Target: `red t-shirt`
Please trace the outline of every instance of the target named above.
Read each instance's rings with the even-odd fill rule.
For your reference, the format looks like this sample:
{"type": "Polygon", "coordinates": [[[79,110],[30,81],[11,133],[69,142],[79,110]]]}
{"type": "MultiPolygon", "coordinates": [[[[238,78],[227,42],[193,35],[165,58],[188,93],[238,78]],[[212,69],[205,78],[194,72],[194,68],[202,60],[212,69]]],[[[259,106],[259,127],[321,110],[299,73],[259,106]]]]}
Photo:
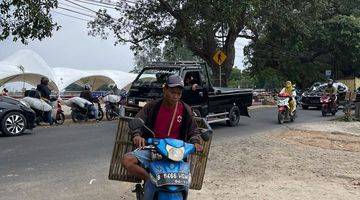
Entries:
{"type": "Polygon", "coordinates": [[[174,111],[175,107],[171,108],[168,108],[162,105],[161,104],[160,109],[156,118],[155,125],[154,124],[155,137],[158,138],[167,138],[180,139],[180,129],[182,121],[183,111],[184,107],[182,103],[180,101],[178,104],[177,110],[171,130],[169,137],[168,134],[168,130],[169,130],[174,111]]]}

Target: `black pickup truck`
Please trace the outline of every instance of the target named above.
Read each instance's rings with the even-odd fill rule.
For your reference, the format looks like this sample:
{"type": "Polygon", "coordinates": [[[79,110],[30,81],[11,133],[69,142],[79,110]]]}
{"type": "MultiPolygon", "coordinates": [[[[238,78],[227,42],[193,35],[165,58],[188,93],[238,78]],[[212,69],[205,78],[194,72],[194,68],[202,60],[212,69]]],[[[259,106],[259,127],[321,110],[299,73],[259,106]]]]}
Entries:
{"type": "Polygon", "coordinates": [[[205,63],[193,62],[155,62],[144,68],[133,82],[129,91],[127,102],[125,109],[126,116],[133,116],[150,100],[162,97],[162,86],[168,76],[174,74],[180,75],[185,81],[185,87],[183,91],[182,100],[191,106],[195,115],[195,116],[204,118],[210,123],[226,121],[228,126],[236,126],[239,122],[240,116],[249,116],[248,111],[248,107],[252,105],[253,92],[249,89],[241,89],[219,88],[213,87],[209,77],[209,73],[205,63]],[[198,86],[195,92],[191,87],[195,82],[198,86]],[[191,79],[191,83],[187,81],[191,79]]]}

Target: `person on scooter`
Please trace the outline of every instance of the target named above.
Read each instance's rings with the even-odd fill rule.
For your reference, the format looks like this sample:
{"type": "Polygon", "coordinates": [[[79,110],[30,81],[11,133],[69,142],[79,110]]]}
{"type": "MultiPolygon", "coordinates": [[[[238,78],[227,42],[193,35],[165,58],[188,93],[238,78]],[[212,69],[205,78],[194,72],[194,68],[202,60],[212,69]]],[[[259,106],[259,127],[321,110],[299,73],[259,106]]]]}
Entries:
{"type": "MultiPolygon", "coordinates": [[[[184,140],[194,144],[197,151],[201,151],[202,147],[200,144],[201,138],[194,118],[190,107],[182,101],[180,99],[182,95],[182,91],[184,87],[184,83],[182,79],[179,75],[172,75],[167,78],[166,82],[163,86],[163,98],[161,99],[155,100],[145,105],[145,106],[136,116],[136,118],[140,118],[144,121],[146,126],[155,132],[155,138],[170,138],[184,140]]],[[[149,177],[149,175],[146,169],[149,165],[150,159],[150,152],[147,150],[141,150],[141,148],[145,146],[145,139],[153,137],[151,133],[145,129],[139,129],[132,132],[132,140],[134,145],[140,149],[131,152],[125,155],[122,160],[122,164],[129,173],[134,175],[141,179],[146,181],[149,177]]]]}
{"type": "Polygon", "coordinates": [[[334,81],[331,79],[329,79],[327,83],[327,85],[324,91],[324,94],[330,95],[334,96],[332,95],[336,95],[337,91],[336,87],[334,86],[333,85],[334,81]]]}
{"type": "Polygon", "coordinates": [[[85,99],[91,102],[92,103],[94,104],[92,105],[88,105],[90,106],[89,108],[92,115],[96,117],[95,118],[98,122],[99,120],[98,112],[99,113],[98,109],[95,105],[95,104],[97,101],[97,99],[92,96],[91,87],[89,84],[85,84],[83,90],[80,94],[80,97],[85,99]]]}
{"type": "MultiPolygon", "coordinates": [[[[49,82],[49,79],[46,77],[42,77],[40,81],[40,84],[37,85],[37,89],[36,89],[40,94],[40,98],[47,102],[50,106],[51,105],[50,101],[50,97],[51,91],[48,86],[49,82]]],[[[44,112],[44,117],[45,117],[47,122],[51,125],[53,125],[53,119],[51,115],[51,111],[47,111],[49,112],[44,112]]]]}
{"type": "MultiPolygon", "coordinates": [[[[337,91],[336,87],[334,86],[333,85],[334,81],[332,79],[328,79],[326,88],[324,90],[324,95],[330,95],[331,99],[334,100],[336,99],[337,91]]],[[[334,102],[335,104],[335,101],[334,102]]]]}
{"type": "Polygon", "coordinates": [[[286,81],[285,86],[281,91],[280,94],[285,94],[289,96],[290,96],[289,103],[289,108],[291,112],[290,115],[293,115],[293,113],[296,109],[296,101],[295,99],[296,95],[296,91],[295,91],[291,82],[292,81],[286,81]]]}

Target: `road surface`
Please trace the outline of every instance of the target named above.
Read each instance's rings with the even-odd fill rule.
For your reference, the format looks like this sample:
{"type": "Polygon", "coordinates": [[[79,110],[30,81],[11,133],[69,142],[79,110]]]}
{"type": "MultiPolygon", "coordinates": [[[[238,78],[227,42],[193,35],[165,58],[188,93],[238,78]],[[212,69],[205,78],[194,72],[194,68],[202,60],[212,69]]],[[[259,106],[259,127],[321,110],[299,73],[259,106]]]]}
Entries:
{"type": "MultiPolygon", "coordinates": [[[[116,122],[100,122],[102,123],[82,124],[75,124],[48,128],[40,127],[25,135],[14,137],[0,137],[0,200],[14,200],[25,199],[29,200],[68,199],[77,200],[90,199],[126,199],[130,193],[128,184],[107,180],[109,165],[113,147],[115,134],[117,126],[116,122]]],[[[242,117],[239,126],[235,127],[227,127],[223,124],[217,124],[213,126],[214,130],[213,144],[217,144],[217,141],[228,140],[232,137],[242,137],[267,131],[273,131],[280,130],[289,126],[295,127],[300,123],[313,122],[332,119],[331,117],[323,118],[318,110],[299,111],[297,121],[294,123],[282,125],[277,124],[277,114],[275,108],[265,108],[251,111],[251,118],[242,117]]]]}

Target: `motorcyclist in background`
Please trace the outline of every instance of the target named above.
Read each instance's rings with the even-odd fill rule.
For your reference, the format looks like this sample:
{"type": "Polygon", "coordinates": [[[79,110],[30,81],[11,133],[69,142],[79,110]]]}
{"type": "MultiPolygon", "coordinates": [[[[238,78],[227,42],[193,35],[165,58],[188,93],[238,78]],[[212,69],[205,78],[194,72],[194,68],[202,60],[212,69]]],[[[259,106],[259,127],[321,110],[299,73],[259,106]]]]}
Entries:
{"type": "Polygon", "coordinates": [[[295,99],[296,95],[296,91],[295,91],[291,82],[292,81],[286,81],[285,86],[281,91],[280,94],[285,94],[289,96],[290,96],[289,103],[289,108],[291,112],[290,115],[293,115],[294,110],[295,112],[296,106],[296,101],[295,99]]]}
{"type": "MultiPolygon", "coordinates": [[[[40,94],[40,98],[47,102],[48,104],[52,106],[50,102],[50,97],[51,91],[48,86],[49,82],[49,79],[46,77],[42,77],[40,81],[40,84],[37,85],[37,90],[40,94]]],[[[51,111],[47,111],[49,112],[44,112],[44,116],[45,116],[47,122],[51,125],[53,125],[53,119],[51,115],[51,111]]]]}
{"type": "Polygon", "coordinates": [[[128,94],[126,90],[124,89],[120,89],[122,90],[118,89],[118,88],[116,84],[110,84],[109,86],[110,90],[108,94],[110,94],[120,96],[120,100],[121,99],[119,103],[120,104],[119,109],[119,115],[121,116],[125,116],[125,110],[124,106],[126,103],[127,96],[128,94]]]}
{"type": "Polygon", "coordinates": [[[95,105],[95,104],[98,100],[92,96],[91,87],[89,84],[85,84],[84,87],[83,91],[81,92],[80,97],[85,99],[91,102],[92,103],[94,104],[90,106],[90,110],[93,116],[95,116],[96,120],[99,121],[98,114],[99,113],[98,109],[95,105]]]}
{"type": "Polygon", "coordinates": [[[334,81],[331,79],[329,79],[327,83],[327,85],[324,91],[324,94],[331,95],[336,95],[337,91],[337,90],[335,86],[333,86],[334,81]]]}

